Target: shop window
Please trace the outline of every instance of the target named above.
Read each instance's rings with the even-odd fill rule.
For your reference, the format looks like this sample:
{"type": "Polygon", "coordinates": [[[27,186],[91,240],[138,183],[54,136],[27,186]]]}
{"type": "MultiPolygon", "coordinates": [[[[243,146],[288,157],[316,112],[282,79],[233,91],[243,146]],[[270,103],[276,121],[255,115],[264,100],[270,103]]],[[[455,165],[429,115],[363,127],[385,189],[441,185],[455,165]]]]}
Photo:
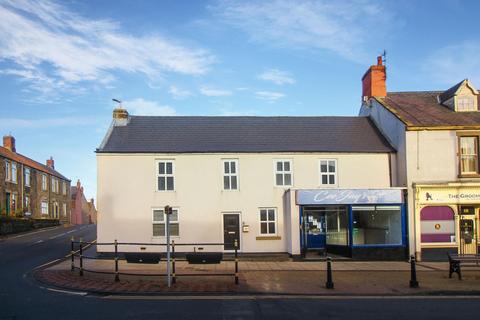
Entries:
{"type": "MultiPolygon", "coordinates": [[[[166,236],[167,231],[166,230],[166,218],[163,209],[153,209],[153,237],[162,237],[166,236]]],[[[170,218],[170,236],[179,236],[179,226],[178,209],[173,209],[170,218]]]]}
{"type": "Polygon", "coordinates": [[[276,233],[276,210],[273,208],[266,208],[264,209],[260,209],[260,234],[263,235],[275,235],[276,233]]]}
{"type": "Polygon", "coordinates": [[[158,161],[157,185],[157,190],[160,191],[173,191],[174,189],[174,165],[173,161],[158,161]]]}
{"type": "Polygon", "coordinates": [[[421,243],[456,243],[455,234],[455,223],[454,212],[449,206],[428,206],[421,209],[420,215],[421,225],[421,243]]]}
{"type": "Polygon", "coordinates": [[[348,217],[347,212],[345,207],[331,207],[326,210],[326,245],[348,245],[348,217]]]}
{"type": "Polygon", "coordinates": [[[398,245],[402,244],[402,234],[401,211],[401,206],[352,206],[353,222],[353,245],[398,245]]]}
{"type": "Polygon", "coordinates": [[[275,182],[276,186],[292,186],[292,168],[291,164],[292,164],[290,160],[276,160],[275,163],[275,182]]]}
{"type": "Polygon", "coordinates": [[[238,161],[236,160],[223,160],[223,180],[224,190],[237,190],[238,188],[238,161]]]}
{"type": "Polygon", "coordinates": [[[320,160],[320,184],[323,186],[335,186],[337,183],[337,161],[335,160],[320,160]]]}
{"type": "Polygon", "coordinates": [[[478,173],[478,137],[459,137],[460,147],[460,166],[461,174],[474,174],[478,173]]]}

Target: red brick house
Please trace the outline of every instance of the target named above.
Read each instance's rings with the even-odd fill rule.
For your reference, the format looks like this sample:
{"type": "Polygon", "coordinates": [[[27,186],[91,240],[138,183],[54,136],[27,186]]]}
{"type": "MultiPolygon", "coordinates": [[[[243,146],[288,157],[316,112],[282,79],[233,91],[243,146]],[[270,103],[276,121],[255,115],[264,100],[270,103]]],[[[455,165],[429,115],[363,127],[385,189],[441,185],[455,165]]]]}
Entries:
{"type": "Polygon", "coordinates": [[[97,212],[94,203],[94,199],[87,200],[84,194],[84,189],[79,179],[76,185],[71,187],[71,216],[71,224],[83,224],[96,223],[97,217],[97,212]]]}

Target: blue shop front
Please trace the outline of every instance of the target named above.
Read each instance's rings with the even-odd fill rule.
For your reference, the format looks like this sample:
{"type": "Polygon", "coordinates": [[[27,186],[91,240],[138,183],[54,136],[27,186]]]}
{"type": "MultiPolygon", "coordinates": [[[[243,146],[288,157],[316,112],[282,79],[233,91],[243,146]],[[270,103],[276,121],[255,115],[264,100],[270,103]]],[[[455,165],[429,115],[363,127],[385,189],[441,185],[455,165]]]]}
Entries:
{"type": "Polygon", "coordinates": [[[306,258],[331,254],[362,260],[403,260],[408,257],[407,244],[406,210],[404,199],[404,190],[396,188],[387,189],[332,189],[296,190],[296,202],[300,211],[300,237],[301,255],[306,258]]]}

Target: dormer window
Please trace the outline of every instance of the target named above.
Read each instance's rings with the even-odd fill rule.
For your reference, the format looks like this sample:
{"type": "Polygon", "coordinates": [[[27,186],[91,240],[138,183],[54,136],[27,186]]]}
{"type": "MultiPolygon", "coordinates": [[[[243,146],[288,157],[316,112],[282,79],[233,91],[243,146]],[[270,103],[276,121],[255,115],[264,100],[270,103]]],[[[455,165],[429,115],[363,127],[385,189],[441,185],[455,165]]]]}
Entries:
{"type": "Polygon", "coordinates": [[[478,111],[476,110],[475,101],[475,96],[458,96],[457,99],[457,111],[461,112],[472,111],[478,111]]]}
{"type": "Polygon", "coordinates": [[[439,103],[447,107],[456,112],[474,112],[478,111],[478,107],[479,93],[475,88],[469,81],[467,78],[439,95],[438,98],[439,103]]]}

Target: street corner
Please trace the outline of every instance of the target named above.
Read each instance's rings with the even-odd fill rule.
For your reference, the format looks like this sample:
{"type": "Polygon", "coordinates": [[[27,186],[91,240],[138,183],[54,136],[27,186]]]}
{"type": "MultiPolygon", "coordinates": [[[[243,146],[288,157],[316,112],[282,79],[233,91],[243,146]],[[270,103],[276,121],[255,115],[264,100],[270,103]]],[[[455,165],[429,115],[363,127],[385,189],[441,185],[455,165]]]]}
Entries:
{"type": "Polygon", "coordinates": [[[239,283],[237,286],[233,280],[225,277],[216,276],[202,277],[188,277],[177,279],[173,285],[169,288],[165,277],[154,277],[146,275],[121,275],[120,281],[115,281],[114,275],[96,274],[86,272],[81,277],[77,271],[61,270],[52,268],[48,269],[37,270],[33,274],[34,279],[44,285],[57,288],[85,292],[95,294],[109,294],[149,295],[156,294],[164,295],[173,294],[229,294],[248,293],[247,281],[243,276],[239,276],[239,283]]]}

